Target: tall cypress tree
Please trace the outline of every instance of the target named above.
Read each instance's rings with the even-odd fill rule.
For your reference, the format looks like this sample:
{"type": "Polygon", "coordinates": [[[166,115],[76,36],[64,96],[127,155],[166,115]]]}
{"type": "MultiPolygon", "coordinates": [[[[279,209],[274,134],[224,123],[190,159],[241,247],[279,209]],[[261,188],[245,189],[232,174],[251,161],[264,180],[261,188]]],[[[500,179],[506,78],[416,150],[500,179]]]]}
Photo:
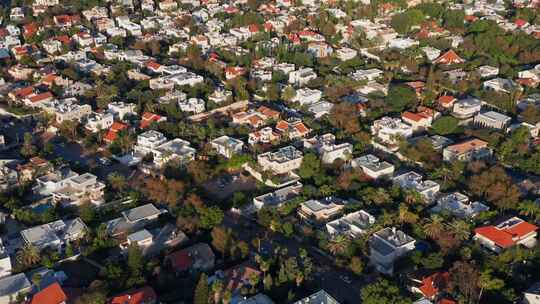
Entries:
{"type": "Polygon", "coordinates": [[[194,295],[194,304],[208,304],[209,292],[208,282],[208,278],[206,274],[204,272],[200,277],[199,281],[196,287],[194,295]]]}

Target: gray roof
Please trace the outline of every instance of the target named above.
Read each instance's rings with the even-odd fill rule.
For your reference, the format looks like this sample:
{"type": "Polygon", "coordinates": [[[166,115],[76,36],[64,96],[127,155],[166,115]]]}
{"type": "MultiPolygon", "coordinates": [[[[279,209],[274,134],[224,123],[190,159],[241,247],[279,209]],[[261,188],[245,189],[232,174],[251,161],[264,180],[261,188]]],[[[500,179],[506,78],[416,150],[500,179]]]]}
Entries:
{"type": "Polygon", "coordinates": [[[30,288],[31,284],[24,273],[19,273],[17,274],[0,279],[0,296],[6,296],[13,295],[20,292],[30,288]]]}
{"type": "Polygon", "coordinates": [[[132,242],[137,242],[145,240],[149,238],[152,238],[153,236],[148,230],[144,229],[143,229],[129,235],[128,236],[127,238],[132,242]]]}
{"type": "Polygon", "coordinates": [[[341,304],[331,296],[325,291],[321,290],[313,294],[294,303],[295,304],[341,304]]]}
{"type": "Polygon", "coordinates": [[[161,213],[153,204],[149,203],[149,204],[144,205],[122,212],[122,214],[126,220],[130,222],[134,222],[158,215],[161,213]]]}

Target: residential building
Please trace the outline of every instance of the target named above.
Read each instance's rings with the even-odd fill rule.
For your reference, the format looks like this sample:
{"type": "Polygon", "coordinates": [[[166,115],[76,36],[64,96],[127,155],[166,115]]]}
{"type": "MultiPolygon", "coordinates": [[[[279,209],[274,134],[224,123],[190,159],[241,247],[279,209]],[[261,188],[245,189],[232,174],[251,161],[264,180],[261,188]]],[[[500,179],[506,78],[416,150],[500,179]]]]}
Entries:
{"type": "Polygon", "coordinates": [[[157,295],[151,286],[146,286],[132,291],[125,292],[119,295],[115,296],[110,300],[110,304],[157,304],[157,295]]]}
{"type": "Polygon", "coordinates": [[[69,103],[62,103],[55,106],[54,113],[56,117],[56,122],[60,124],[65,121],[80,121],[84,118],[91,114],[92,112],[91,106],[87,104],[81,105],[69,103]]]}
{"type": "Polygon", "coordinates": [[[165,117],[154,113],[148,112],[144,112],[141,119],[140,123],[140,127],[141,129],[145,129],[149,127],[153,123],[157,123],[166,121],[168,119],[165,117]]]}
{"type": "Polygon", "coordinates": [[[382,161],[377,157],[371,154],[369,154],[356,158],[351,161],[351,166],[354,168],[360,168],[366,176],[372,179],[377,179],[385,177],[392,177],[395,169],[394,165],[393,165],[386,161],[382,161]]]}
{"type": "Polygon", "coordinates": [[[322,91],[316,89],[302,88],[297,90],[296,91],[296,95],[290,100],[293,102],[297,102],[301,105],[309,105],[318,102],[322,97],[322,91]]]}
{"type": "Polygon", "coordinates": [[[310,81],[318,77],[317,76],[317,75],[312,68],[300,68],[300,69],[293,71],[289,73],[289,80],[288,78],[289,83],[293,84],[297,86],[303,86],[307,84],[310,81]]]}
{"type": "Polygon", "coordinates": [[[413,171],[409,171],[409,172],[393,177],[393,183],[401,187],[401,188],[408,189],[416,191],[422,195],[428,202],[433,200],[440,189],[440,185],[434,181],[428,180],[423,180],[423,176],[413,171]]]}
{"type": "Polygon", "coordinates": [[[499,253],[505,249],[519,245],[522,245],[529,248],[536,246],[537,241],[536,239],[538,227],[523,220],[517,217],[513,217],[498,224],[476,228],[474,231],[475,232],[474,239],[484,247],[489,249],[497,253],[499,253]]]}
{"type": "Polygon", "coordinates": [[[128,235],[127,238],[127,244],[128,246],[135,245],[144,250],[145,249],[152,245],[154,236],[148,230],[144,229],[137,231],[128,235]]]}
{"type": "Polygon", "coordinates": [[[178,162],[182,165],[186,164],[195,158],[196,150],[190,146],[189,142],[176,137],[175,139],[166,142],[153,149],[151,152],[153,155],[153,162],[156,167],[160,168],[172,161],[178,162]]]}
{"type": "Polygon", "coordinates": [[[18,297],[30,292],[32,285],[24,273],[20,273],[6,277],[0,279],[0,304],[15,304],[18,297]]]}
{"type": "Polygon", "coordinates": [[[299,168],[302,162],[303,156],[302,152],[298,150],[292,146],[286,146],[274,152],[269,152],[261,154],[257,156],[258,165],[261,167],[262,171],[270,171],[276,174],[286,174],[290,172],[299,168]]]}
{"type": "Polygon", "coordinates": [[[146,204],[122,212],[120,217],[112,220],[106,223],[107,230],[111,236],[127,235],[131,232],[140,230],[149,224],[155,222],[158,218],[163,212],[155,207],[153,204],[146,204]]]}
{"type": "Polygon", "coordinates": [[[450,50],[445,53],[435,60],[432,63],[444,65],[449,65],[460,64],[465,62],[465,60],[458,56],[453,50],[450,50]]]}
{"type": "Polygon", "coordinates": [[[181,111],[186,112],[188,112],[198,114],[204,112],[206,108],[205,106],[205,102],[203,99],[197,98],[190,98],[186,100],[178,101],[178,105],[181,111]]]}
{"type": "Polygon", "coordinates": [[[375,266],[378,271],[384,274],[392,275],[394,271],[394,262],[411,251],[415,249],[415,239],[401,231],[394,228],[387,227],[373,234],[373,235],[369,242],[370,248],[370,263],[375,266]]]}
{"type": "Polygon", "coordinates": [[[414,273],[409,276],[409,284],[408,288],[411,292],[422,295],[424,299],[429,300],[434,300],[447,288],[449,281],[450,276],[448,272],[436,272],[429,274],[425,274],[425,271],[419,271],[414,273]]]}
{"type": "Polygon", "coordinates": [[[354,239],[366,233],[368,229],[372,227],[376,220],[374,216],[363,210],[359,210],[332,221],[326,223],[326,230],[330,236],[343,235],[349,236],[354,239]]]}
{"type": "Polygon", "coordinates": [[[337,49],[335,53],[336,57],[343,61],[347,61],[352,59],[356,57],[358,53],[356,50],[350,48],[344,47],[337,49]]]}
{"type": "Polygon", "coordinates": [[[496,77],[499,73],[499,68],[491,66],[485,65],[477,68],[476,70],[479,74],[481,78],[485,78],[496,77]]]}
{"type": "Polygon", "coordinates": [[[338,144],[335,143],[335,137],[332,133],[328,133],[323,135],[313,137],[309,139],[305,139],[303,142],[304,148],[313,149],[320,155],[321,159],[324,164],[332,164],[335,160],[340,159],[346,161],[350,158],[352,154],[353,148],[352,144],[348,143],[344,143],[338,144]]]}
{"type": "Polygon", "coordinates": [[[225,135],[215,139],[210,142],[212,147],[218,152],[218,154],[222,155],[227,158],[231,158],[234,154],[238,154],[242,152],[244,144],[241,140],[237,139],[225,135]]]}
{"type": "Polygon", "coordinates": [[[492,154],[492,150],[488,146],[488,142],[478,139],[474,138],[460,143],[448,146],[443,149],[443,159],[446,161],[453,161],[457,160],[462,161],[471,161],[483,159],[490,158],[492,154]]]}
{"type": "Polygon", "coordinates": [[[122,120],[127,116],[135,115],[137,114],[135,110],[136,106],[136,105],[131,103],[117,102],[112,102],[107,105],[108,108],[107,111],[113,114],[117,119],[122,120]]]}
{"type": "Polygon", "coordinates": [[[493,79],[487,80],[483,82],[483,89],[488,90],[510,94],[511,93],[515,90],[519,90],[522,88],[516,82],[510,79],[499,78],[495,78],[493,79]]]}
{"type": "Polygon", "coordinates": [[[39,177],[35,180],[35,184],[32,189],[34,193],[40,195],[44,196],[48,196],[52,195],[52,192],[57,190],[67,185],[67,181],[71,178],[79,175],[66,166],[63,166],[49,173],[39,177]]]}
{"type": "Polygon", "coordinates": [[[285,203],[294,199],[299,196],[302,188],[302,184],[298,182],[294,184],[277,190],[273,192],[268,193],[258,196],[253,199],[253,206],[255,210],[259,210],[265,206],[270,207],[278,207],[285,203]]]}
{"type": "Polygon", "coordinates": [[[384,143],[392,144],[396,144],[398,139],[401,138],[405,139],[411,137],[413,133],[413,129],[411,125],[405,123],[399,118],[384,117],[380,119],[375,121],[374,121],[371,127],[371,133],[384,143]]]}
{"type": "Polygon", "coordinates": [[[340,304],[339,302],[330,295],[324,290],[320,290],[315,293],[307,297],[297,301],[293,303],[295,304],[340,304]]]}
{"type": "Polygon", "coordinates": [[[486,112],[482,112],[477,114],[474,118],[474,124],[481,127],[499,129],[505,130],[509,125],[512,118],[508,116],[494,111],[488,111],[486,112]]]}
{"type": "Polygon", "coordinates": [[[459,119],[465,119],[470,118],[481,111],[482,106],[482,102],[478,99],[470,97],[471,98],[462,99],[454,103],[452,110],[452,115],[459,119]]]}
{"type": "Polygon", "coordinates": [[[114,122],[114,118],[113,114],[105,112],[106,113],[101,113],[93,112],[88,116],[86,120],[85,129],[93,133],[108,129],[112,126],[114,122]]]}
{"type": "Polygon", "coordinates": [[[433,120],[441,114],[429,108],[425,107],[418,107],[417,112],[411,112],[409,111],[403,112],[401,117],[404,122],[412,126],[414,132],[425,130],[432,125],[433,120]]]}
{"type": "Polygon", "coordinates": [[[237,303],[239,304],[274,304],[274,302],[267,296],[263,294],[259,293],[255,295],[243,300],[239,300],[241,301],[237,303]]]}
{"type": "Polygon", "coordinates": [[[489,207],[484,204],[480,202],[470,202],[468,197],[460,192],[455,192],[441,197],[437,200],[437,204],[432,210],[435,212],[439,212],[446,211],[451,213],[451,214],[460,218],[473,218],[482,212],[488,211],[489,207]]]}
{"type": "Polygon", "coordinates": [[[345,207],[346,201],[338,198],[331,197],[327,197],[322,199],[311,199],[300,204],[300,208],[298,210],[298,215],[302,218],[310,222],[317,223],[324,223],[335,218],[341,214],[343,208],[345,207]]]}
{"type": "Polygon", "coordinates": [[[375,68],[370,69],[362,70],[357,70],[348,75],[352,78],[357,81],[374,81],[381,77],[383,75],[383,71],[379,69],[375,68]]]}
{"type": "Polygon", "coordinates": [[[324,58],[329,56],[333,53],[333,49],[330,45],[325,42],[313,41],[315,42],[310,42],[307,47],[307,52],[317,58],[324,58]]]}
{"type": "Polygon", "coordinates": [[[75,176],[63,181],[63,186],[51,192],[54,202],[62,204],[64,206],[79,206],[86,202],[96,205],[104,203],[103,197],[104,195],[105,184],[97,180],[96,176],[90,173],[84,173],[84,174],[75,176]]]}
{"type": "Polygon", "coordinates": [[[285,120],[281,120],[276,123],[275,129],[288,139],[293,139],[302,138],[308,135],[312,131],[306,127],[302,120],[294,118],[294,119],[285,120]]]}
{"type": "Polygon", "coordinates": [[[34,294],[30,300],[29,304],[66,304],[68,299],[65,293],[62,288],[58,282],[55,282],[50,285],[34,294]]]}
{"type": "Polygon", "coordinates": [[[149,130],[142,133],[137,136],[137,144],[133,147],[134,153],[139,154],[144,156],[150,154],[155,149],[159,146],[167,142],[167,138],[160,132],[153,130],[149,130]]]}
{"type": "Polygon", "coordinates": [[[266,127],[259,130],[249,133],[248,139],[248,143],[251,145],[260,144],[269,144],[279,140],[281,138],[281,134],[275,131],[270,127],[266,127]]]}
{"type": "Polygon", "coordinates": [[[208,244],[204,243],[198,243],[188,247],[174,252],[170,254],[166,257],[166,261],[168,261],[173,269],[178,273],[182,273],[188,271],[200,272],[204,272],[209,271],[214,268],[215,262],[215,256],[212,250],[208,244]]]}
{"type": "Polygon", "coordinates": [[[523,293],[523,304],[540,304],[540,282],[537,282],[533,284],[524,292],[523,293]]]}
{"type": "Polygon", "coordinates": [[[84,237],[88,230],[88,229],[84,222],[79,218],[76,218],[68,220],[59,220],[49,223],[25,229],[20,232],[24,244],[33,246],[39,250],[42,250],[47,248],[59,251],[64,250],[67,245],[84,237]]]}

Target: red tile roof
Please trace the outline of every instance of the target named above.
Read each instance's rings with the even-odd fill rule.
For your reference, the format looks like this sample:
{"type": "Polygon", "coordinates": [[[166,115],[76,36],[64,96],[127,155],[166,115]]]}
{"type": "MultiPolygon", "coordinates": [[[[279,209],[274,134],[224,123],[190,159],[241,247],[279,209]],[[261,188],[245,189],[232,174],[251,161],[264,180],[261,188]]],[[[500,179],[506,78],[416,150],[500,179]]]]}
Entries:
{"type": "Polygon", "coordinates": [[[434,61],[434,63],[448,65],[463,63],[464,61],[463,59],[456,54],[453,50],[449,50],[434,61]]]}
{"type": "Polygon", "coordinates": [[[456,100],[456,98],[450,95],[443,95],[438,98],[439,105],[440,104],[443,106],[449,106],[455,102],[456,100]]]}
{"type": "Polygon", "coordinates": [[[484,237],[490,240],[500,247],[503,248],[507,248],[512,246],[516,244],[522,238],[538,229],[537,226],[524,221],[509,227],[500,228],[496,226],[490,226],[480,227],[475,229],[475,233],[484,237]]]}
{"type": "Polygon", "coordinates": [[[185,271],[189,269],[193,264],[193,260],[191,256],[189,254],[187,250],[180,250],[169,255],[168,258],[170,261],[173,268],[178,271],[185,271]]]}
{"type": "Polygon", "coordinates": [[[448,272],[441,273],[437,272],[433,274],[422,279],[422,285],[418,288],[426,298],[430,299],[436,296],[439,292],[442,289],[448,284],[449,276],[448,272]]]}
{"type": "Polygon", "coordinates": [[[66,295],[59,284],[56,282],[36,293],[32,298],[29,304],[59,304],[63,303],[68,300],[66,295]]]}
{"type": "Polygon", "coordinates": [[[152,122],[158,122],[160,121],[162,117],[160,115],[149,112],[144,112],[140,126],[142,129],[149,127],[152,122]]]}
{"type": "Polygon", "coordinates": [[[47,99],[52,98],[53,96],[51,92],[44,92],[46,93],[37,94],[29,98],[30,102],[35,103],[40,102],[47,99]]]}
{"type": "Polygon", "coordinates": [[[111,304],[140,304],[147,303],[152,300],[156,301],[157,297],[155,291],[151,287],[147,286],[137,290],[125,293],[121,295],[112,298],[111,304]]]}

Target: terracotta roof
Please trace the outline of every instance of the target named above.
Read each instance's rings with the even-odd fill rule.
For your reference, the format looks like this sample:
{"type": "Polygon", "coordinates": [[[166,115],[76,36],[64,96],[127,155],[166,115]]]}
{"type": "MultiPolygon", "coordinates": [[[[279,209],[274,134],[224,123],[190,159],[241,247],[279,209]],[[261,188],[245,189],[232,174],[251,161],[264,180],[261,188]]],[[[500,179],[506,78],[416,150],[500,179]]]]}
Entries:
{"type": "Polygon", "coordinates": [[[438,103],[439,103],[444,106],[448,106],[452,104],[452,103],[456,101],[456,98],[450,95],[443,95],[438,98],[438,103]]]}
{"type": "Polygon", "coordinates": [[[140,125],[143,129],[148,127],[153,122],[158,122],[160,121],[162,117],[159,115],[149,112],[144,112],[143,117],[142,115],[142,120],[140,125]]]}
{"type": "Polygon", "coordinates": [[[111,304],[140,304],[147,303],[151,300],[156,300],[157,298],[156,294],[152,287],[147,286],[130,292],[127,292],[123,294],[112,298],[111,304]]]}
{"type": "Polygon", "coordinates": [[[528,23],[526,20],[522,19],[516,19],[514,22],[516,25],[517,26],[521,28],[522,27],[528,23]]]}
{"type": "Polygon", "coordinates": [[[449,65],[463,63],[464,61],[463,59],[456,54],[453,50],[449,50],[434,61],[434,63],[441,64],[449,65]]]}
{"type": "Polygon", "coordinates": [[[61,36],[56,36],[54,39],[61,42],[65,44],[69,44],[71,42],[71,38],[69,36],[65,35],[59,35],[61,36]]]}
{"type": "Polygon", "coordinates": [[[500,247],[507,248],[512,246],[523,237],[527,235],[532,232],[536,231],[538,227],[534,225],[524,221],[509,227],[505,227],[501,228],[494,226],[490,226],[480,227],[475,229],[475,233],[484,237],[490,240],[500,247]]]}
{"type": "Polygon", "coordinates": [[[276,124],[276,129],[277,129],[283,132],[287,131],[289,127],[289,125],[286,121],[282,120],[280,121],[276,124]]]}
{"type": "Polygon", "coordinates": [[[456,304],[458,303],[454,301],[449,299],[442,299],[440,300],[439,300],[437,304],[456,304]]]}
{"type": "Polygon", "coordinates": [[[429,276],[422,278],[422,284],[419,289],[425,297],[429,299],[432,298],[438,294],[440,290],[444,288],[448,284],[449,276],[449,272],[440,273],[442,272],[436,272],[429,276]]]}
{"type": "Polygon", "coordinates": [[[158,70],[161,66],[160,64],[152,60],[150,60],[146,62],[146,67],[153,70],[158,70]]]}
{"type": "Polygon", "coordinates": [[[418,122],[422,120],[426,119],[426,117],[422,115],[419,115],[419,114],[407,111],[405,112],[403,112],[401,116],[402,116],[402,119],[412,120],[413,121],[418,122]]]}
{"type": "Polygon", "coordinates": [[[34,88],[31,86],[27,87],[26,87],[16,90],[14,93],[14,95],[19,98],[23,98],[27,96],[32,94],[34,92],[34,88]]]}
{"type": "Polygon", "coordinates": [[[269,118],[278,118],[280,114],[280,112],[274,110],[264,106],[260,106],[257,111],[263,114],[269,118]]]}
{"type": "Polygon", "coordinates": [[[59,304],[63,303],[68,300],[66,295],[59,284],[56,282],[36,293],[32,298],[29,304],[59,304]]]}
{"type": "Polygon", "coordinates": [[[52,98],[53,96],[51,92],[44,92],[46,93],[37,94],[33,96],[29,97],[30,102],[35,103],[40,102],[47,99],[52,98]]]}
{"type": "Polygon", "coordinates": [[[487,147],[488,143],[485,141],[478,139],[475,138],[461,143],[449,146],[446,148],[460,154],[468,152],[472,150],[480,148],[487,147]]]}

